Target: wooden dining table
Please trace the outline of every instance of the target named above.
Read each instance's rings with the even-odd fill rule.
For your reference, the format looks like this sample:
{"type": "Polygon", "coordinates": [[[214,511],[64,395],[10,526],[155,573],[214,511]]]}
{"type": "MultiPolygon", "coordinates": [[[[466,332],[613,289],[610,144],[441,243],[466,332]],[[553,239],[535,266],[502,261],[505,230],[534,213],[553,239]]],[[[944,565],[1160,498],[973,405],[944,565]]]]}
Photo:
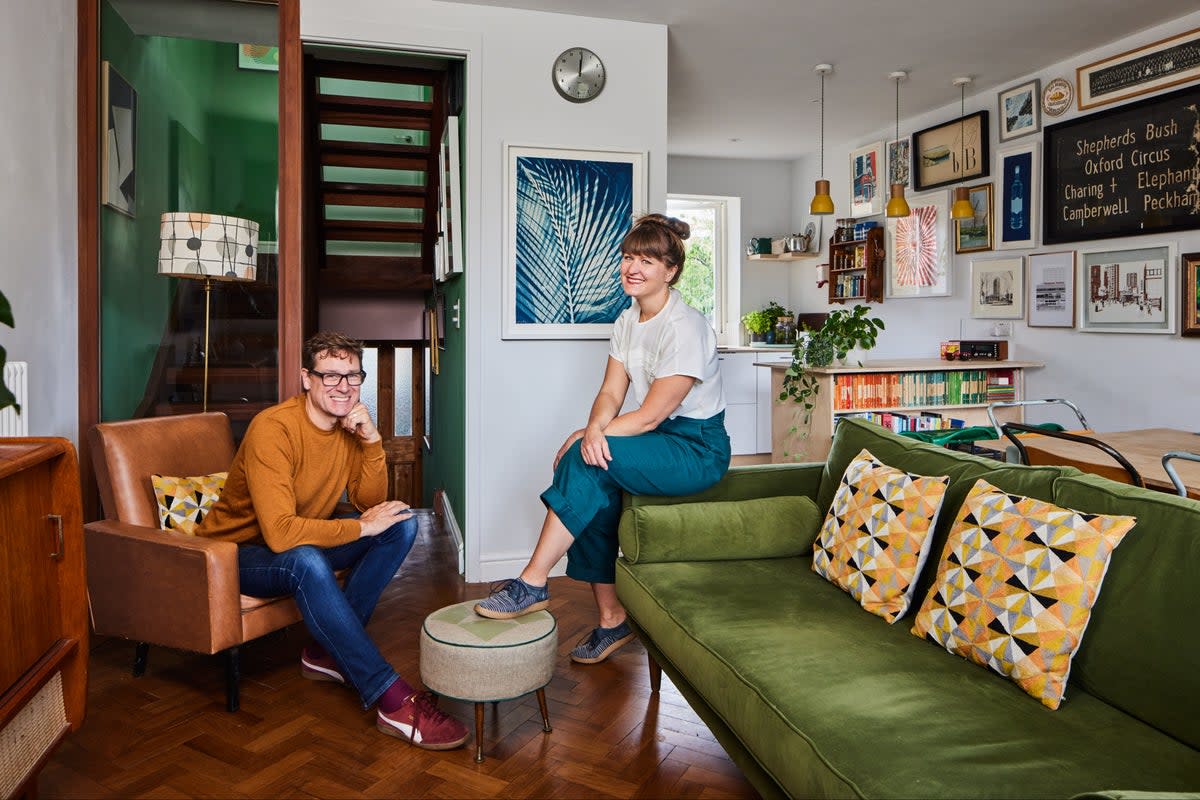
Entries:
{"type": "MultiPolygon", "coordinates": [[[[1169,451],[1187,451],[1200,454],[1200,432],[1168,428],[1150,428],[1113,432],[1094,432],[1085,435],[1104,442],[1122,454],[1139,472],[1147,487],[1174,493],[1175,489],[1161,462],[1162,456],[1169,451]]],[[[1051,457],[1061,457],[1064,463],[1077,465],[1086,471],[1085,465],[1092,464],[1105,467],[1116,466],[1116,462],[1099,448],[1045,436],[1030,435],[1029,439],[1036,439],[1037,447],[1051,457]]],[[[1171,464],[1185,485],[1189,497],[1200,500],[1200,463],[1175,458],[1171,464]]],[[[975,447],[1003,453],[1013,445],[1008,439],[976,441],[975,447]]]]}

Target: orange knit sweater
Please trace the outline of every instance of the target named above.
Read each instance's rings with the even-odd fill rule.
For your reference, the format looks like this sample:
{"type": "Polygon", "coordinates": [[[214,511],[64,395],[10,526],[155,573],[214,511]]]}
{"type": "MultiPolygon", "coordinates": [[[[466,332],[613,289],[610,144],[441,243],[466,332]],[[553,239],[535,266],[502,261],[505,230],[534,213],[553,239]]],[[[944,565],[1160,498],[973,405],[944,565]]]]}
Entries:
{"type": "Polygon", "coordinates": [[[339,426],[325,432],[312,423],[305,410],[306,397],[303,393],[261,412],[253,419],[232,464],[222,494],[197,529],[196,535],[228,541],[264,543],[275,553],[304,544],[328,547],[353,541],[361,536],[361,524],[355,519],[329,519],[344,491],[361,512],[385,500],[387,488],[385,458],[381,442],[365,445],[354,435],[339,426]]]}

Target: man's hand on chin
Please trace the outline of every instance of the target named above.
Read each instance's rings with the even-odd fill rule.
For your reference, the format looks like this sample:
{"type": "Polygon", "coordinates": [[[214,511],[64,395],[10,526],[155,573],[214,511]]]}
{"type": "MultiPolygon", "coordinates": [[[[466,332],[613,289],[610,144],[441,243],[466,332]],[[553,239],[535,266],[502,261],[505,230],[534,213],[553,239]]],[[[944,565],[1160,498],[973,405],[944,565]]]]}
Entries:
{"type": "Polygon", "coordinates": [[[343,428],[358,436],[361,442],[368,444],[381,441],[382,437],[372,420],[364,403],[358,402],[346,416],[342,417],[340,421],[343,428]]]}

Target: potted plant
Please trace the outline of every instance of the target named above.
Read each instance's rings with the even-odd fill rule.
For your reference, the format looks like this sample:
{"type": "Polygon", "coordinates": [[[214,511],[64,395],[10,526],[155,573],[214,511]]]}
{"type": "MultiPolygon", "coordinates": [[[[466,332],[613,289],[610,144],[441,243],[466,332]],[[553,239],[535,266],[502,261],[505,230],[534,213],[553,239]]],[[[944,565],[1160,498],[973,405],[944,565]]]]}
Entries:
{"type": "MultiPolygon", "coordinates": [[[[0,345],[0,411],[11,406],[19,413],[21,408],[16,402],[16,398],[4,383],[3,378],[4,367],[6,362],[6,350],[0,345]]],[[[15,327],[10,303],[4,294],[0,291],[0,323],[11,327],[15,327]]]]}
{"type": "MultiPolygon", "coordinates": [[[[882,320],[867,316],[870,310],[869,306],[857,305],[852,309],[840,308],[830,313],[820,329],[814,330],[804,325],[805,338],[799,337],[793,349],[793,359],[783,378],[783,390],[779,397],[780,402],[789,398],[802,405],[803,423],[808,424],[814,404],[813,399],[819,390],[819,383],[809,367],[827,367],[836,362],[844,363],[852,351],[859,349],[865,352],[875,346],[878,332],[886,328],[882,320]]],[[[861,366],[861,355],[855,361],[861,366]]]]}
{"type": "Polygon", "coordinates": [[[753,342],[760,342],[765,340],[765,335],[773,327],[773,321],[766,311],[761,309],[749,312],[742,317],[743,324],[750,333],[750,340],[753,342]]]}

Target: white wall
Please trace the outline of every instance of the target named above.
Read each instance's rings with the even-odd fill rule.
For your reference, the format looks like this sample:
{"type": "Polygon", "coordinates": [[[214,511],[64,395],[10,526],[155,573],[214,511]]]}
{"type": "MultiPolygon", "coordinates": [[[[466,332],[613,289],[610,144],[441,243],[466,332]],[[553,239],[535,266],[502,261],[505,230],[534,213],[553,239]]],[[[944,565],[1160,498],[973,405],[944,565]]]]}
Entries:
{"type": "MultiPolygon", "coordinates": [[[[1080,405],[1094,429],[1113,430],[1159,426],[1200,430],[1196,409],[1200,388],[1200,339],[1166,335],[1086,333],[1073,329],[1031,328],[1022,321],[1014,321],[1010,349],[1011,357],[1043,361],[1046,368],[1028,371],[1027,397],[1067,397],[1080,405]]],[[[1200,230],[1130,238],[1087,241],[1026,250],[1007,250],[954,256],[952,298],[892,299],[872,308],[888,325],[871,357],[936,357],[938,343],[945,338],[987,338],[993,321],[971,319],[967,284],[971,259],[1076,249],[1136,247],[1176,241],[1179,253],[1200,251],[1200,230]]],[[[1199,12],[1032,72],[1000,89],[1039,77],[1043,85],[1059,75],[1073,82],[1076,67],[1200,26],[1199,12]]],[[[894,138],[894,123],[855,140],[826,147],[826,164],[838,215],[849,211],[849,151],[869,142],[894,138]]],[[[928,76],[914,70],[908,81],[945,81],[949,104],[933,113],[900,121],[902,136],[959,116],[957,91],[944,76],[928,76]]],[[[990,116],[993,182],[998,141],[996,91],[991,89],[966,97],[966,113],[988,108],[990,116]]],[[[1059,118],[1043,117],[1043,126],[1083,115],[1073,107],[1059,118]]],[[[811,178],[798,185],[800,196],[811,198],[811,178]]],[[[1041,133],[1015,140],[1013,144],[1041,138],[1041,133]]],[[[1179,317],[1178,299],[1168,312],[1179,317]]]]}
{"type": "Polygon", "coordinates": [[[4,142],[0,166],[0,212],[0,287],[13,306],[16,329],[0,326],[0,345],[4,345],[9,360],[30,362],[29,402],[23,409],[32,436],[64,436],[77,442],[78,382],[76,144],[76,5],[74,0],[41,0],[35,3],[5,3],[4,24],[0,28],[0,97],[4,97],[7,111],[0,116],[0,142],[4,142]]]}
{"type": "Polygon", "coordinates": [[[667,84],[666,76],[667,30],[662,26],[421,0],[303,0],[300,32],[305,40],[460,53],[467,56],[466,145],[467,183],[467,379],[468,383],[466,573],[470,582],[515,576],[526,561],[536,541],[545,510],[537,496],[549,483],[553,456],[567,435],[583,424],[604,372],[606,341],[505,341],[500,338],[505,205],[504,143],[594,146],[649,152],[649,208],[662,209],[666,193],[667,84]],[[609,78],[602,95],[588,104],[572,104],[561,99],[550,85],[550,68],[556,54],[576,44],[590,48],[604,60],[609,78]]]}

